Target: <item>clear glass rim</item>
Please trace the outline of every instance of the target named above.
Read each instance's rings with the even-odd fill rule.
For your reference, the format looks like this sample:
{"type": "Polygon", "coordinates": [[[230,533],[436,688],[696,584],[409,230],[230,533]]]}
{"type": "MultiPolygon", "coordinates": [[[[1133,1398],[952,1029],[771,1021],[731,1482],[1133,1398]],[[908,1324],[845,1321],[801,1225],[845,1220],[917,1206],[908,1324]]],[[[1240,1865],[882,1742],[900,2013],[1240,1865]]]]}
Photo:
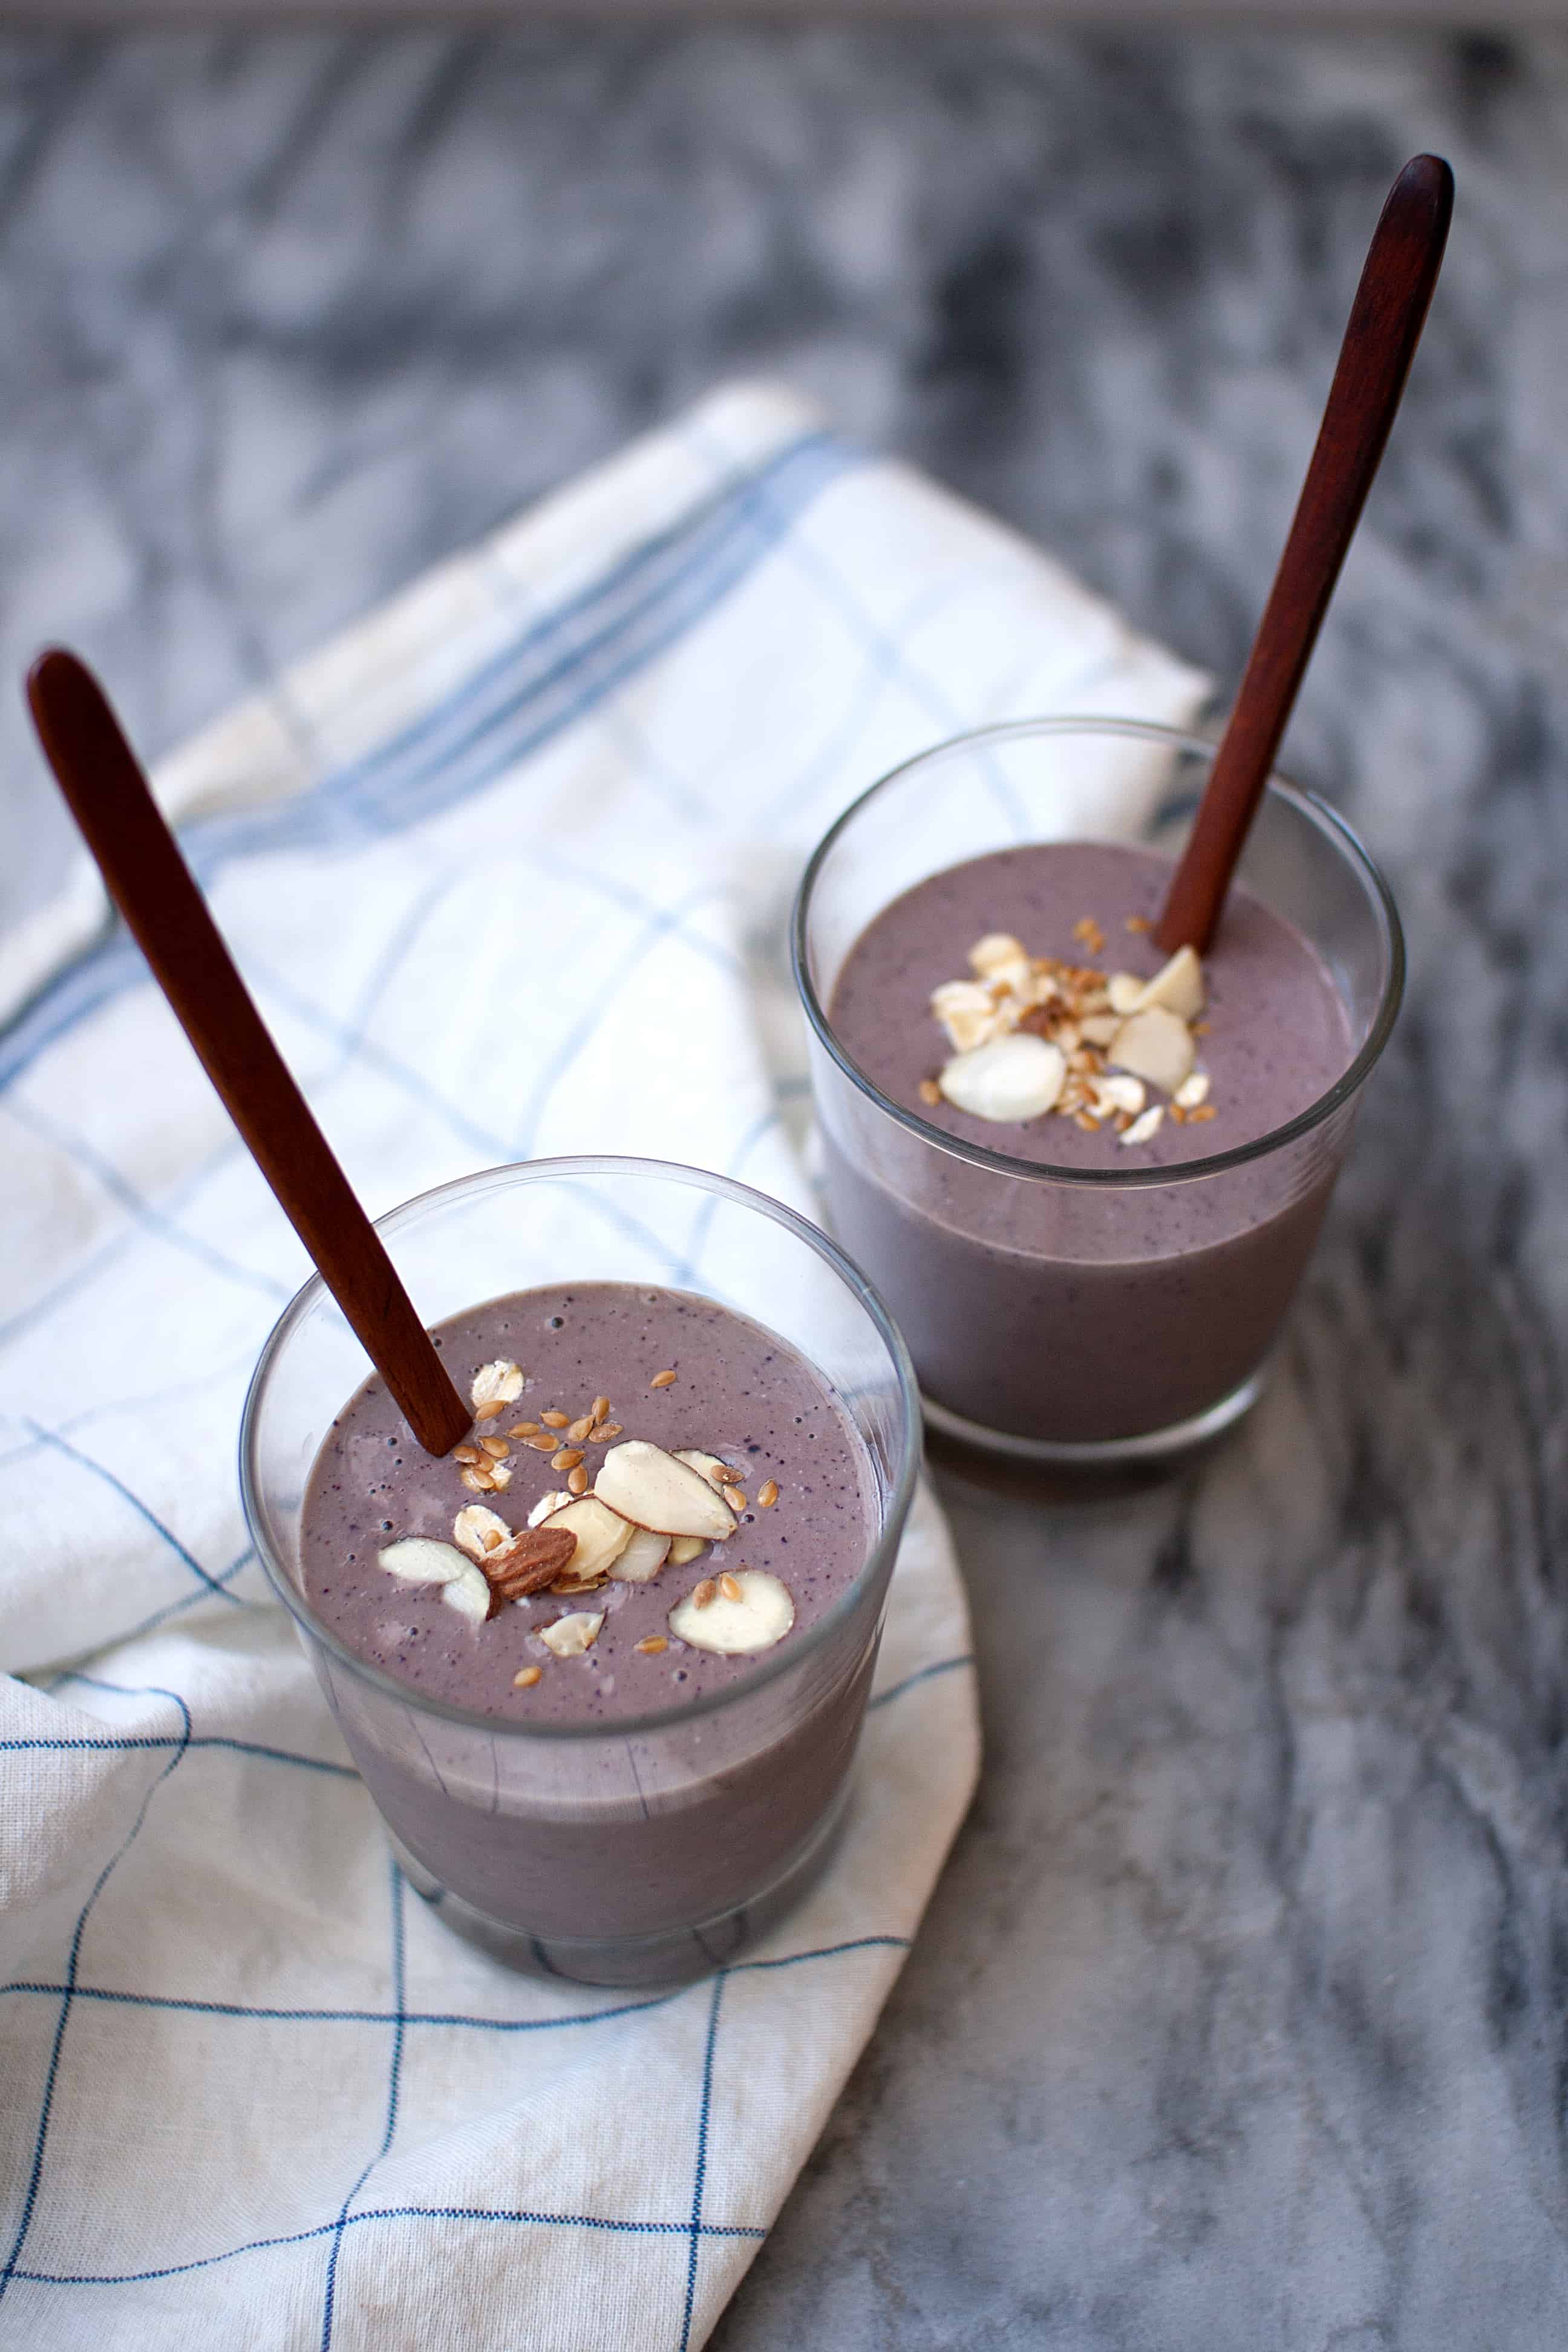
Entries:
{"type": "Polygon", "coordinates": [[[960,750],[1065,733],[1113,735],[1213,757],[1216,746],[1212,738],[1144,720],[1064,716],[1005,722],[962,733],[915,754],[873,783],[844,810],[811,854],[796,894],[790,926],[791,970],[807,1019],[821,1045],[860,1092],[921,1141],[954,1158],[1008,1177],[1109,1190],[1137,1189],[1186,1182],[1243,1166],[1306,1135],[1356,1095],[1384,1049],[1402,1000],[1405,966],[1403,931],[1390,889],[1373,858],[1349,824],[1317,795],[1273,773],[1265,787],[1269,796],[1283,801],[1330,839],[1359,877],[1384,931],[1389,966],[1383,996],[1365,1042],[1334,1085],[1292,1119],[1242,1145],[1170,1167],[1084,1168],[1026,1160],[952,1136],[885,1095],[839,1045],[810,976],[806,951],[812,895],[826,861],[837,842],[871,802],[923,765],[960,750]]]}
{"type": "Polygon", "coordinates": [[[842,1599],[796,1643],[781,1644],[777,1655],[734,1687],[647,1713],[589,1725],[512,1722],[425,1696],[354,1654],[308,1609],[273,1553],[256,1454],[258,1434],[269,1374],[304,1318],[326,1291],[321,1274],[312,1274],[284,1309],[264,1344],[247,1388],[239,1431],[239,1480],[244,1514],[268,1580],[296,1622],[342,1666],[377,1692],[418,1713],[502,1738],[551,1744],[616,1742],[647,1734],[669,1731],[744,1702],[816,1651],[856,1608],[867,1586],[896,1549],[913,1496],[922,1457],[922,1425],[917,1380],[900,1333],[875,1289],[831,1238],[796,1211],[731,1178],[676,1163],[616,1155],[575,1155],[504,1164],[452,1180],[413,1197],[372,1222],[384,1236],[442,1202],[521,1183],[616,1175],[681,1182],[765,1216],[807,1244],[830,1267],[868,1315],[892,1361],[899,1400],[901,1447],[882,1528],[842,1599]]]}

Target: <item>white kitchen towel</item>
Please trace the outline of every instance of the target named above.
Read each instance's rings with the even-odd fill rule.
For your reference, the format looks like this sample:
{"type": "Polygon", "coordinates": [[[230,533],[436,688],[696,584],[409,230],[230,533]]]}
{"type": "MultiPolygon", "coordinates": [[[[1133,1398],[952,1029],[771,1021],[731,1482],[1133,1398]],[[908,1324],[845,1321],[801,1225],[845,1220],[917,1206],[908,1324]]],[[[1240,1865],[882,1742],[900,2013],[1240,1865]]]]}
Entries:
{"type": "MultiPolygon", "coordinates": [[[[978,1733],[963,1597],[941,1515],[922,1496],[900,1559],[847,1838],[817,1892],[743,1962],[679,1993],[620,1998],[519,1979],[457,1943],[400,1880],[304,1660],[244,1540],[232,1461],[242,1389],[269,1324],[307,1271],[299,1248],[87,870],[0,955],[0,1735],[9,1790],[0,1830],[0,2342],[34,2351],[248,2347],[348,2352],[676,2352],[702,2343],[790,2187],[893,1983],[975,1780],[978,1733]]],[[[480,1164],[564,1151],[621,1150],[708,1165],[805,1207],[804,1053],[782,953],[784,916],[805,852],[849,796],[917,747],[983,720],[1073,709],[1184,719],[1202,684],[1021,541],[902,467],[847,446],[787,394],[731,389],[438,571],[162,765],[157,783],[262,1009],[373,1212],[480,1164]]]]}

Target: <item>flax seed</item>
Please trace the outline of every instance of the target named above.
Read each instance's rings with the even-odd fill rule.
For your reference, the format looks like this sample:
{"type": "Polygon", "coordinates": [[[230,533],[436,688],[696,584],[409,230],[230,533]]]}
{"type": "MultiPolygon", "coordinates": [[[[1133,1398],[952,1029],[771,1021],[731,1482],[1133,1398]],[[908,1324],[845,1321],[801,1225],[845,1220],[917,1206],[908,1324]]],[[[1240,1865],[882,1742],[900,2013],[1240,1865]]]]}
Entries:
{"type": "Polygon", "coordinates": [[[504,1440],[488,1435],[480,1439],[479,1443],[485,1454],[495,1461],[506,1461],[510,1454],[510,1447],[504,1440]]]}
{"type": "Polygon", "coordinates": [[[568,1490],[574,1496],[580,1496],[586,1492],[588,1482],[588,1474],[585,1468],[580,1465],[572,1469],[567,1478],[568,1490]]]}
{"type": "Polygon", "coordinates": [[[558,1440],[554,1435],[546,1433],[542,1433],[538,1435],[529,1437],[522,1442],[531,1450],[546,1454],[552,1454],[557,1449],[558,1440]]]}
{"type": "Polygon", "coordinates": [[[478,1465],[482,1457],[479,1448],[464,1443],[455,1447],[452,1453],[452,1458],[462,1464],[478,1465]]]}
{"type": "Polygon", "coordinates": [[[732,1574],[725,1570],[718,1580],[718,1589],[722,1597],[732,1602],[740,1601],[742,1597],[742,1589],[732,1574]]]}
{"type": "Polygon", "coordinates": [[[504,1400],[498,1398],[482,1403],[476,1407],[474,1416],[477,1421],[485,1421],[496,1417],[504,1408],[504,1400]]]}
{"type": "Polygon", "coordinates": [[[544,1427],[551,1429],[563,1429],[568,1425],[569,1415],[557,1410],[551,1410],[542,1412],[540,1419],[544,1427]]]}
{"type": "Polygon", "coordinates": [[[652,1379],[649,1384],[651,1389],[662,1389],[674,1383],[678,1377],[675,1370],[668,1369],[658,1372],[652,1379]]]}
{"type": "Polygon", "coordinates": [[[610,1412],[610,1399],[605,1395],[599,1395],[594,1399],[590,1412],[591,1422],[598,1423],[606,1419],[610,1412]]]}
{"type": "Polygon", "coordinates": [[[927,1078],[921,1080],[918,1090],[921,1099],[929,1106],[933,1107],[941,1103],[942,1098],[940,1087],[933,1080],[927,1078]]]}
{"type": "Polygon", "coordinates": [[[558,1471],[569,1471],[577,1468],[584,1459],[581,1450],[574,1448],[565,1448],[552,1454],[551,1465],[552,1469],[558,1471]]]}
{"type": "Polygon", "coordinates": [[[634,1645],[637,1653],[647,1655],[657,1655],[666,1651],[668,1645],[666,1637],[658,1635],[652,1635],[644,1638],[634,1645]]]}
{"type": "Polygon", "coordinates": [[[771,1478],[766,1480],[759,1491],[757,1499],[760,1508],[771,1508],[775,1505],[779,1496],[779,1489],[775,1481],[771,1478]]]}
{"type": "Polygon", "coordinates": [[[540,1425],[537,1422],[524,1421],[511,1426],[507,1433],[509,1437],[515,1441],[527,1439],[541,1433],[540,1425]]]}
{"type": "Polygon", "coordinates": [[[589,1442],[595,1444],[606,1443],[622,1433],[622,1424],[612,1422],[601,1422],[595,1423],[590,1433],[589,1442]]]}
{"type": "Polygon", "coordinates": [[[531,1688],[542,1679],[542,1668],[536,1664],[531,1664],[521,1670],[513,1678],[513,1687],[519,1689],[531,1688]]]}
{"type": "Polygon", "coordinates": [[[1216,1115],[1215,1106],[1205,1103],[1195,1107],[1186,1113],[1187,1123],[1201,1123],[1214,1118],[1216,1115]]]}
{"type": "Polygon", "coordinates": [[[567,1432],[568,1440],[574,1445],[581,1445],[586,1439],[593,1424],[594,1416],[590,1413],[580,1417],[571,1424],[567,1432]]]}
{"type": "Polygon", "coordinates": [[[695,1589],[691,1596],[693,1606],[700,1609],[710,1605],[715,1597],[718,1588],[713,1579],[703,1579],[695,1589]]]}

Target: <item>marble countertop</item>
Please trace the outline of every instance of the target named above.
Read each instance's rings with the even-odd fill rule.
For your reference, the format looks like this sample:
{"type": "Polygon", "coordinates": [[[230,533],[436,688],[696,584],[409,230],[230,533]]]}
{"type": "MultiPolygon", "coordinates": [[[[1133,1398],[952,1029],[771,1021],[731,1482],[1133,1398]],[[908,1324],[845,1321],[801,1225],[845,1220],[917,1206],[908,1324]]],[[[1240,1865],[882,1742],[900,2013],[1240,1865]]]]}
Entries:
{"type": "MultiPolygon", "coordinates": [[[[726,373],[780,374],[1037,536],[1146,627],[1233,682],[1288,518],[1368,229],[1393,170],[1422,145],[1449,155],[1460,187],[1449,261],[1399,429],[1287,744],[1287,766],[1346,808],[1392,873],[1410,931],[1413,986],[1268,1398],[1243,1431],[1179,1481],[1098,1498],[999,1496],[943,1473],[973,1591],[989,1747],[984,1787],[886,2017],[794,2197],[713,2341],[724,2352],[794,2347],[1516,2352],[1561,2345],[1568,2285],[1568,1925],[1563,1340],[1568,1304],[1568,38],[1423,35],[1073,34],[911,28],[0,38],[2,672],[58,634],[100,661],[144,745],[166,744],[416,571],[726,373]]],[[[12,695],[0,707],[5,840],[0,919],[15,919],[58,875],[66,839],[12,695]]]]}

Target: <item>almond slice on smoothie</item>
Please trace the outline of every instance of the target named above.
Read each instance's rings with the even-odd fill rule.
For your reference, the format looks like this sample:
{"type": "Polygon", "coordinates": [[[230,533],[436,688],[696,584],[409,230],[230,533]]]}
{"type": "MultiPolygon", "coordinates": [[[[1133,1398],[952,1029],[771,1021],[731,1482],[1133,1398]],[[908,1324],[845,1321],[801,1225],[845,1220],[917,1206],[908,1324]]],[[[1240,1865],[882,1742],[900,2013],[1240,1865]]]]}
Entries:
{"type": "Polygon", "coordinates": [[[668,1536],[700,1537],[709,1540],[723,1540],[734,1528],[732,1515],[706,1477],[665,1450],[645,1440],[627,1440],[609,1449],[593,1483],[595,1498],[636,1525],[668,1536]]]}

